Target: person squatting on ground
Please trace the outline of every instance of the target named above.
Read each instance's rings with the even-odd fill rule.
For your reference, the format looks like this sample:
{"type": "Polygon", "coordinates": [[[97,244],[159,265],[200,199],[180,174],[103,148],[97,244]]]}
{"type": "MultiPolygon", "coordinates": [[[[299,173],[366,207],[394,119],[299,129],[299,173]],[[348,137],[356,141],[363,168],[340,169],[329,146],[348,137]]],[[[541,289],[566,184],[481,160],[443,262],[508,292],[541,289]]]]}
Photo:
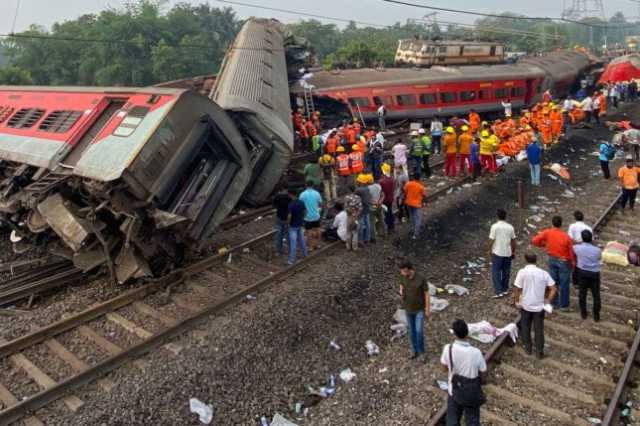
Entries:
{"type": "Polygon", "coordinates": [[[568,311],[570,304],[570,290],[571,272],[575,265],[575,254],[573,250],[573,242],[567,233],[562,230],[562,217],[555,215],[552,219],[552,228],[544,230],[533,237],[532,242],[534,246],[546,248],[548,256],[548,265],[550,274],[553,279],[559,286],[559,298],[557,294],[553,301],[554,307],[558,308],[562,311],[568,311]]]}
{"type": "Polygon", "coordinates": [[[480,426],[480,408],[486,401],[481,385],[481,375],[487,371],[487,366],[481,351],[470,344],[468,340],[469,331],[466,322],[461,319],[456,319],[452,325],[452,329],[456,338],[454,342],[444,346],[440,360],[442,370],[448,373],[448,392],[446,426],[460,426],[464,416],[466,426],[480,426]]]}
{"type": "Polygon", "coordinates": [[[495,292],[494,298],[498,298],[503,297],[508,294],[509,288],[509,282],[512,260],[515,256],[516,242],[516,237],[514,227],[506,222],[507,212],[503,209],[497,209],[497,215],[498,221],[491,226],[489,240],[490,255],[492,264],[492,280],[495,292]]]}
{"type": "Polygon", "coordinates": [[[626,162],[625,166],[621,167],[618,172],[618,176],[622,187],[622,193],[621,202],[622,212],[623,215],[628,201],[631,212],[633,212],[637,193],[639,185],[638,176],[640,172],[640,168],[634,165],[634,161],[632,156],[628,155],[626,158],[626,162]]]}
{"type": "Polygon", "coordinates": [[[429,319],[430,315],[430,297],[428,289],[428,284],[425,278],[416,272],[414,265],[408,261],[404,261],[399,265],[400,273],[400,294],[402,301],[402,306],[406,313],[408,328],[409,339],[412,347],[413,353],[410,359],[416,359],[425,354],[424,335],[424,321],[429,319]]]}
{"type": "Polygon", "coordinates": [[[299,200],[303,202],[305,207],[304,226],[307,233],[308,240],[307,244],[310,250],[314,250],[318,248],[321,240],[321,226],[322,200],[320,193],[315,189],[312,182],[308,181],[306,185],[306,189],[299,195],[299,200]]]}
{"type": "Polygon", "coordinates": [[[526,253],[525,258],[527,265],[517,273],[514,284],[513,302],[521,311],[520,333],[524,349],[530,356],[532,353],[531,330],[532,324],[534,328],[536,357],[540,359],[544,357],[544,320],[545,314],[544,305],[549,303],[554,297],[556,293],[555,281],[548,272],[536,266],[537,260],[537,256],[533,253],[526,253]]]}
{"type": "Polygon", "coordinates": [[[412,238],[417,240],[421,230],[423,201],[426,194],[426,188],[421,182],[418,176],[412,176],[411,180],[404,186],[404,203],[407,207],[411,221],[412,238]]]}
{"type": "Polygon", "coordinates": [[[303,257],[307,257],[307,249],[303,231],[304,219],[306,212],[305,204],[296,196],[295,191],[290,194],[292,196],[292,200],[289,205],[288,210],[290,219],[289,222],[289,247],[288,264],[292,265],[296,262],[297,250],[299,245],[303,257]]]}
{"type": "Polygon", "coordinates": [[[576,283],[579,290],[579,306],[582,319],[586,319],[588,315],[587,306],[587,293],[591,291],[593,302],[593,318],[596,323],[600,320],[601,301],[600,296],[600,263],[602,255],[602,250],[596,246],[592,244],[592,232],[588,229],[584,229],[581,233],[581,243],[574,245],[574,251],[577,257],[576,278],[576,283]]]}
{"type": "Polygon", "coordinates": [[[348,215],[341,202],[336,202],[334,206],[336,213],[333,221],[331,226],[324,232],[323,236],[326,240],[331,241],[336,241],[340,240],[346,243],[347,239],[348,231],[347,232],[348,224],[348,215]]]}

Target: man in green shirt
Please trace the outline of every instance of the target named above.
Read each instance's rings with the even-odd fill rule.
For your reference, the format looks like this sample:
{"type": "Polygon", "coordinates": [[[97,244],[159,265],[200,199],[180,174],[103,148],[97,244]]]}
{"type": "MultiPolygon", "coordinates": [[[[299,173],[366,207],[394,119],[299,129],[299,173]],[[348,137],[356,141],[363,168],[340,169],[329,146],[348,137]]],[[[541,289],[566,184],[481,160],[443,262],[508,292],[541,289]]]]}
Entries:
{"type": "Polygon", "coordinates": [[[403,307],[405,311],[409,329],[409,337],[413,350],[413,354],[410,359],[416,359],[425,353],[424,344],[424,320],[430,318],[430,297],[428,289],[428,284],[425,278],[416,273],[415,268],[412,263],[408,261],[404,261],[399,265],[401,277],[400,291],[403,307]]]}
{"type": "Polygon", "coordinates": [[[322,183],[322,173],[321,166],[316,162],[311,162],[306,164],[303,171],[305,182],[311,182],[314,188],[318,189],[319,191],[322,183]]]}
{"type": "Polygon", "coordinates": [[[429,161],[430,159],[432,147],[432,141],[430,136],[426,134],[425,128],[419,128],[419,135],[421,139],[423,146],[423,167],[426,179],[431,177],[431,173],[429,161]]]}

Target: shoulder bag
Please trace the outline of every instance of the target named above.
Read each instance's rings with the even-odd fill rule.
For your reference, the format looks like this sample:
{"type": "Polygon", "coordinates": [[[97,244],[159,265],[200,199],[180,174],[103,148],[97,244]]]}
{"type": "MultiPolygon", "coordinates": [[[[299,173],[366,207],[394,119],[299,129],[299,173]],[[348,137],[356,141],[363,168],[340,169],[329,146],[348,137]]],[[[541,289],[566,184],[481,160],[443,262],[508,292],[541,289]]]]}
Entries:
{"type": "Polygon", "coordinates": [[[453,343],[451,343],[449,349],[450,370],[452,374],[451,384],[452,386],[452,399],[459,405],[469,407],[478,407],[482,405],[487,401],[481,386],[481,380],[479,376],[473,379],[472,379],[453,373],[453,366],[452,351],[453,343]]]}

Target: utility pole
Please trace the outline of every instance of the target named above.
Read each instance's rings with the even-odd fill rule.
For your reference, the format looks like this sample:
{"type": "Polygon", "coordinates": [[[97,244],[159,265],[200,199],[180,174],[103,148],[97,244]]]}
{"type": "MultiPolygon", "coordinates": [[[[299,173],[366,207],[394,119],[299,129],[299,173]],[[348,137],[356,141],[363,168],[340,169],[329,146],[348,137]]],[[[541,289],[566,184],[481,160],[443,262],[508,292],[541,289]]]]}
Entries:
{"type": "MultiPolygon", "coordinates": [[[[603,1],[604,0],[570,0],[572,1],[563,0],[563,7],[562,18],[565,19],[575,21],[580,21],[586,18],[599,18],[604,24],[604,33],[603,35],[605,46],[607,42],[607,24],[603,1]]],[[[589,25],[589,43],[592,48],[594,47],[594,40],[593,25],[589,25]]]]}

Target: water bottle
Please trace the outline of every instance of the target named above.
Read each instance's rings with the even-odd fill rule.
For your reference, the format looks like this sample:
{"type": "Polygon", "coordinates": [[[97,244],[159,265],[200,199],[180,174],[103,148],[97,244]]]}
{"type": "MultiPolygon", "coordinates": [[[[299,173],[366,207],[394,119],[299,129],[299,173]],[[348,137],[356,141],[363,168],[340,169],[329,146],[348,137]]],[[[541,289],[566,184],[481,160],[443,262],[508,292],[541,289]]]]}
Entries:
{"type": "Polygon", "coordinates": [[[261,426],[269,426],[269,423],[266,417],[264,416],[262,416],[260,420],[261,426]]]}
{"type": "Polygon", "coordinates": [[[335,388],[336,384],[335,379],[335,375],[332,374],[329,379],[328,384],[329,387],[331,388],[335,388]]]}

